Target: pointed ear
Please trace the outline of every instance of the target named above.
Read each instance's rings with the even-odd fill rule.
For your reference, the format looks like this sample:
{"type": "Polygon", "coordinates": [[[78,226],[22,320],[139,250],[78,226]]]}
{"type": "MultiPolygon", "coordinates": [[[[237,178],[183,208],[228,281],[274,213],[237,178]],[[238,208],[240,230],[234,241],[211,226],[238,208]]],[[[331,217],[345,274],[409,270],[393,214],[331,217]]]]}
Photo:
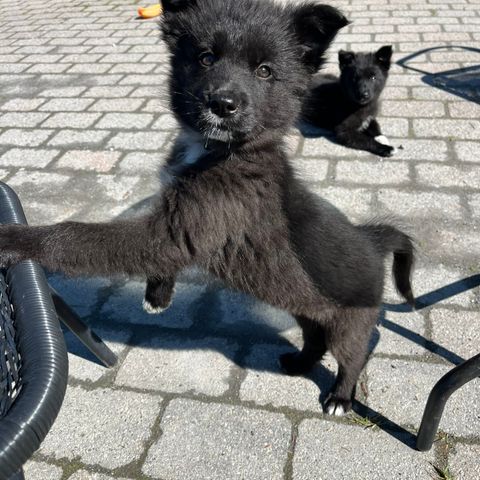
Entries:
{"type": "Polygon", "coordinates": [[[391,44],[380,48],[374,55],[376,60],[380,65],[381,66],[387,70],[390,68],[392,53],[393,53],[391,44]]]}
{"type": "Polygon", "coordinates": [[[182,10],[196,3],[196,0],[162,0],[162,2],[161,2],[164,12],[177,12],[182,10]]]}
{"type": "Polygon", "coordinates": [[[339,50],[338,57],[340,69],[341,71],[344,67],[352,65],[355,61],[355,53],[350,51],[339,50]]]}
{"type": "Polygon", "coordinates": [[[292,7],[293,27],[295,34],[301,45],[303,52],[302,60],[311,72],[316,72],[323,62],[323,55],[336,35],[339,30],[350,23],[342,13],[335,8],[328,5],[322,5],[311,3],[305,3],[298,7],[292,7]]]}

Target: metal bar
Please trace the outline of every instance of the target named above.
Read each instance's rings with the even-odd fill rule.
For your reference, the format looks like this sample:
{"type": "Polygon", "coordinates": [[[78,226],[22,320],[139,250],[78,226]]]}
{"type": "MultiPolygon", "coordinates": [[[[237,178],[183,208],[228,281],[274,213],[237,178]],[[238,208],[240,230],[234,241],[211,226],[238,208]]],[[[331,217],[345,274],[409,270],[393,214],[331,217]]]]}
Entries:
{"type": "Polygon", "coordinates": [[[117,362],[117,357],[109,348],[80,318],[68,305],[50,285],[50,290],[55,307],[60,320],[106,367],[113,367],[117,362]]]}
{"type": "Polygon", "coordinates": [[[416,445],[417,449],[421,451],[426,451],[430,449],[433,443],[444,409],[446,402],[453,393],[462,386],[480,375],[480,354],[479,354],[452,369],[437,382],[429,395],[418,434],[416,445]]]}

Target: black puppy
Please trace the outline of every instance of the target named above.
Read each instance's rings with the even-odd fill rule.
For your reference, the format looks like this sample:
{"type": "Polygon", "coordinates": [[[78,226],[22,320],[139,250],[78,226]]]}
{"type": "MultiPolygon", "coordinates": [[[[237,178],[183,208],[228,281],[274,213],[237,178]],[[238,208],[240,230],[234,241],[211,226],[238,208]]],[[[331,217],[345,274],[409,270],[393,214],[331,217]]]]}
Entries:
{"type": "Polygon", "coordinates": [[[359,53],[340,51],[338,56],[341,74],[339,79],[333,76],[319,76],[315,85],[303,106],[303,118],[308,122],[319,127],[334,130],[338,142],[351,148],[369,151],[380,156],[391,156],[394,152],[394,148],[389,145],[387,139],[382,134],[376,118],[379,105],[379,97],[386,83],[392,55],[392,46],[384,46],[374,53],[359,53]]]}
{"type": "Polygon", "coordinates": [[[125,273],[149,279],[152,293],[165,281],[172,281],[180,270],[190,265],[198,265],[224,280],[227,285],[288,311],[295,316],[303,330],[305,342],[302,351],[281,356],[282,367],[291,375],[306,372],[330,349],[340,365],[337,380],[327,400],[326,411],[340,415],[349,408],[357,379],[367,357],[369,337],[377,319],[383,290],[385,254],[394,251],[394,271],[397,287],[406,299],[413,301],[409,278],[413,257],[410,238],[392,226],[377,224],[354,226],[333,206],[312,194],[295,176],[286,157],[283,138],[298,116],[312,75],[320,66],[323,54],[339,29],[348,23],[345,17],[332,7],[310,3],[282,7],[270,1],[250,0],[164,0],[163,35],[171,51],[172,72],[170,85],[171,107],[184,128],[164,170],[165,185],[152,212],[144,217],[108,223],[90,224],[71,222],[42,227],[0,226],[0,265],[5,266],[28,258],[38,261],[48,269],[74,275],[107,275],[125,273]]]}

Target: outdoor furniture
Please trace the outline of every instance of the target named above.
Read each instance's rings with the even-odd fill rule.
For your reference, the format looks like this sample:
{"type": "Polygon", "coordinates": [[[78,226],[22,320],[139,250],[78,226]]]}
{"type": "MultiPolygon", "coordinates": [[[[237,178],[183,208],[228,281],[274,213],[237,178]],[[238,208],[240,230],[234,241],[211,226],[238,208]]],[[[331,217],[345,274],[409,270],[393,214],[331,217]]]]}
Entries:
{"type": "MultiPolygon", "coordinates": [[[[68,358],[59,318],[105,366],[113,366],[116,362],[116,356],[79,318],[68,306],[57,293],[50,289],[42,269],[32,261],[26,261],[11,267],[5,272],[0,272],[0,480],[18,480],[23,478],[22,466],[39,447],[52,425],[59,411],[66,391],[68,371],[68,358]]],[[[0,181],[0,223],[27,223],[19,199],[10,187],[0,181]]]]}
{"type": "Polygon", "coordinates": [[[428,398],[421,424],[417,437],[416,448],[421,451],[425,451],[430,449],[434,441],[446,402],[455,391],[470,381],[480,376],[480,354],[479,354],[462,363],[451,370],[438,381],[433,388],[428,398]]]}

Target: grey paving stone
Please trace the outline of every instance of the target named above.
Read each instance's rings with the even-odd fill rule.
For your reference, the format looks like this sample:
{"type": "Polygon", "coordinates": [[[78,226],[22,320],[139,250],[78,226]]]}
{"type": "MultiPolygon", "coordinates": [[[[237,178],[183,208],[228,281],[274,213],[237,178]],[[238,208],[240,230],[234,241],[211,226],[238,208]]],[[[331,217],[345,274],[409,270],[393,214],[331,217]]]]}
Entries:
{"type": "Polygon", "coordinates": [[[38,108],[41,104],[45,102],[45,99],[33,98],[16,98],[7,101],[0,106],[0,110],[20,112],[19,111],[25,112],[26,111],[32,111],[38,108]]]}
{"type": "Polygon", "coordinates": [[[90,111],[113,112],[133,112],[137,110],[143,103],[143,99],[125,98],[105,98],[97,100],[95,104],[90,107],[90,111]]]}
{"type": "Polygon", "coordinates": [[[122,172],[140,174],[151,174],[158,175],[161,166],[164,162],[166,157],[166,147],[161,151],[153,153],[141,152],[133,152],[129,153],[123,158],[119,164],[119,167],[122,172]]]}
{"type": "Polygon", "coordinates": [[[428,352],[424,347],[426,339],[425,334],[425,321],[422,315],[417,312],[407,312],[397,313],[399,312],[386,311],[378,328],[379,337],[374,352],[384,354],[421,356],[428,352]]]}
{"type": "Polygon", "coordinates": [[[240,393],[240,399],[244,401],[250,401],[256,404],[277,407],[288,407],[295,410],[312,411],[318,413],[322,411],[322,407],[319,401],[320,393],[324,399],[333,385],[337,367],[335,360],[329,355],[306,378],[289,376],[282,372],[279,366],[278,358],[280,354],[292,351],[292,347],[283,347],[265,344],[260,344],[253,347],[245,362],[247,370],[247,375],[241,386],[240,393]]]}
{"type": "Polygon", "coordinates": [[[51,138],[48,144],[55,146],[60,146],[82,145],[95,146],[101,144],[110,135],[110,131],[90,130],[78,130],[62,129],[51,138]]]}
{"type": "Polygon", "coordinates": [[[94,101],[93,99],[79,98],[55,98],[48,101],[39,108],[40,111],[59,112],[64,112],[71,111],[73,112],[86,110],[88,106],[92,104],[94,101]]]}
{"type": "Polygon", "coordinates": [[[414,192],[416,193],[405,192],[395,189],[383,189],[379,191],[378,196],[380,207],[388,213],[393,213],[400,216],[410,217],[410,216],[427,218],[448,216],[452,219],[460,219],[462,215],[459,199],[456,195],[434,192],[414,192]]]}
{"type": "Polygon", "coordinates": [[[480,314],[478,310],[470,311],[456,311],[439,308],[434,308],[431,313],[430,318],[432,326],[432,336],[434,341],[458,355],[466,359],[470,358],[479,353],[480,337],[480,314]]]}
{"type": "Polygon", "coordinates": [[[39,93],[39,96],[48,97],[74,97],[81,96],[79,95],[87,89],[83,86],[71,86],[69,87],[58,87],[44,90],[39,93]]]}
{"type": "Polygon", "coordinates": [[[153,120],[153,115],[144,113],[106,113],[96,125],[97,128],[120,129],[145,129],[153,120]]]}
{"type": "Polygon", "coordinates": [[[68,480],[129,480],[124,477],[115,477],[104,474],[92,472],[89,472],[85,470],[79,470],[69,477],[68,476],[68,480]]]}
{"type": "Polygon", "coordinates": [[[235,355],[238,347],[233,343],[220,339],[208,337],[196,340],[189,340],[185,338],[162,335],[131,349],[119,371],[115,381],[116,385],[120,385],[174,393],[185,393],[189,392],[200,393],[213,396],[220,396],[228,390],[228,382],[233,363],[230,359],[235,355]]]}
{"type": "Polygon", "coordinates": [[[61,480],[63,473],[61,468],[50,464],[33,460],[29,460],[23,467],[26,478],[29,478],[37,480],[61,480]]]}
{"type": "Polygon", "coordinates": [[[442,102],[426,101],[409,101],[411,102],[383,100],[381,110],[383,116],[404,117],[424,117],[428,118],[435,117],[443,117],[445,113],[445,110],[442,102]]]}
{"type": "Polygon", "coordinates": [[[472,480],[480,477],[480,463],[478,460],[480,457],[480,445],[472,445],[456,444],[454,453],[450,454],[448,463],[451,471],[456,480],[472,480]]]}
{"type": "Polygon", "coordinates": [[[403,139],[390,138],[391,143],[397,147],[397,150],[395,154],[392,158],[394,160],[425,160],[442,161],[448,159],[447,142],[439,140],[403,139]]]}
{"type": "Polygon", "coordinates": [[[2,155],[0,157],[0,166],[25,167],[30,167],[41,168],[46,166],[58,155],[59,151],[54,149],[50,150],[38,149],[12,148],[2,155]]]}
{"type": "Polygon", "coordinates": [[[338,161],[336,171],[336,179],[340,181],[356,183],[377,184],[383,185],[386,184],[400,184],[409,182],[409,170],[408,165],[393,161],[369,161],[347,160],[347,161],[338,161]]]}
{"type": "MultiPolygon", "coordinates": [[[[368,387],[369,392],[368,401],[369,407],[377,411],[391,420],[402,425],[411,425],[418,429],[428,395],[435,383],[454,366],[423,363],[412,361],[373,358],[367,365],[368,387]]],[[[450,398],[445,409],[440,426],[440,430],[457,435],[476,435],[480,427],[480,381],[477,379],[467,384],[453,394],[450,398]]]]}
{"type": "Polygon", "coordinates": [[[16,127],[29,128],[34,127],[38,125],[50,115],[46,113],[32,112],[11,112],[0,115],[0,127],[16,127]]]}
{"type": "Polygon", "coordinates": [[[421,453],[402,443],[402,438],[397,438],[381,430],[364,429],[358,426],[345,425],[314,419],[305,420],[300,424],[293,462],[293,480],[314,480],[332,478],[349,480],[353,478],[373,480],[383,480],[387,478],[418,479],[428,479],[431,467],[429,462],[433,461],[433,452],[421,453]]]}
{"type": "Polygon", "coordinates": [[[42,127],[65,128],[79,128],[83,129],[92,126],[95,122],[101,115],[97,113],[65,113],[55,113],[48,118],[43,124],[42,127]]]}
{"type": "Polygon", "coordinates": [[[419,182],[434,186],[438,186],[480,188],[480,170],[477,165],[468,165],[452,166],[428,164],[422,164],[416,165],[415,169],[416,169],[419,182]]]}
{"type": "Polygon", "coordinates": [[[480,144],[476,142],[455,142],[455,150],[459,159],[463,161],[474,162],[480,162],[480,144]]]}
{"type": "Polygon", "coordinates": [[[169,328],[182,329],[190,327],[193,323],[194,314],[196,305],[205,291],[206,287],[177,282],[175,286],[175,292],[171,306],[166,310],[159,314],[149,314],[143,310],[142,305],[146,286],[146,282],[129,281],[125,286],[115,292],[108,302],[103,306],[102,313],[119,322],[135,324],[164,326],[169,328]]]}
{"type": "Polygon", "coordinates": [[[97,465],[111,469],[120,467],[139,459],[144,447],[144,442],[149,438],[151,429],[158,414],[162,399],[158,396],[154,396],[138,393],[100,389],[89,391],[79,387],[69,386],[59,416],[40,448],[40,453],[57,459],[64,458],[71,460],[79,459],[86,464],[97,465]]]}
{"type": "Polygon", "coordinates": [[[329,162],[325,160],[307,159],[309,160],[296,158],[293,163],[294,168],[297,175],[304,180],[312,182],[322,181],[326,179],[329,165],[329,162]]]}
{"type": "Polygon", "coordinates": [[[108,144],[110,146],[122,150],[146,150],[148,151],[161,149],[167,138],[168,133],[159,131],[151,132],[144,131],[144,132],[133,133],[127,132],[123,133],[119,133],[110,140],[108,144]]]}
{"type": "Polygon", "coordinates": [[[61,168],[71,168],[77,170],[89,170],[99,172],[107,172],[113,168],[120,156],[120,152],[106,151],[82,150],[70,150],[63,155],[56,163],[56,167],[61,168]]]}
{"type": "Polygon", "coordinates": [[[40,145],[52,134],[53,130],[27,130],[13,129],[9,129],[0,134],[0,144],[6,145],[21,146],[25,146],[32,147],[40,145]]]}
{"type": "MultiPolygon", "coordinates": [[[[331,156],[346,157],[352,157],[352,150],[333,142],[332,138],[320,137],[318,138],[305,138],[302,154],[307,157],[316,157],[323,158],[331,156]]],[[[354,154],[361,157],[368,157],[369,155],[367,152],[359,151],[354,154]]]]}
{"type": "Polygon", "coordinates": [[[263,480],[267,478],[272,480],[283,479],[283,470],[287,455],[290,437],[290,423],[283,415],[269,412],[253,410],[238,406],[206,404],[195,401],[178,399],[173,401],[167,408],[161,423],[162,436],[150,449],[142,470],[147,475],[175,480],[203,480],[207,478],[212,480],[235,479],[263,480]]]}
{"type": "Polygon", "coordinates": [[[446,119],[413,119],[413,128],[416,136],[421,137],[442,137],[456,139],[474,140],[479,138],[480,132],[480,122],[476,120],[446,119]]]}

